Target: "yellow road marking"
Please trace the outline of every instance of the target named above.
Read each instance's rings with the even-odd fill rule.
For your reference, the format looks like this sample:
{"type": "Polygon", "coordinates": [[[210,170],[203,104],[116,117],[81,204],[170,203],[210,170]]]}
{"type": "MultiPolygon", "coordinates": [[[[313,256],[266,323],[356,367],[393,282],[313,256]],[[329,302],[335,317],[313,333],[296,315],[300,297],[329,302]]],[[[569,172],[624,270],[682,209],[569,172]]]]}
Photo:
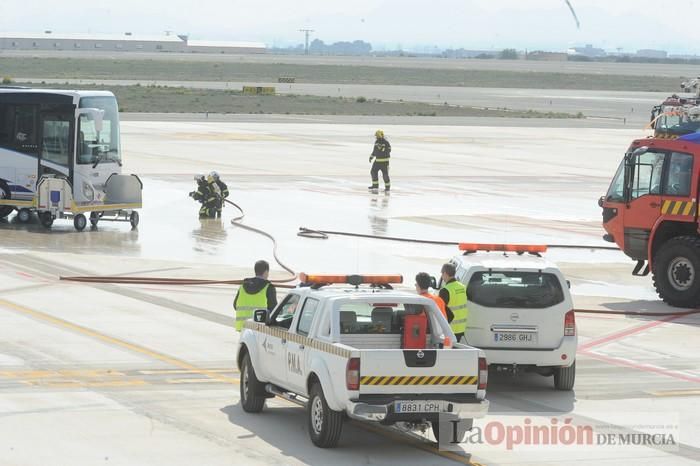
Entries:
{"type": "MultiPolygon", "coordinates": [[[[190,370],[170,369],[164,369],[160,370],[140,370],[136,372],[145,375],[158,375],[181,374],[190,374],[194,372],[190,370]]],[[[215,373],[238,373],[238,371],[234,369],[207,369],[208,372],[215,373]]]]}
{"type": "Polygon", "coordinates": [[[133,380],[121,380],[98,382],[89,382],[85,383],[86,387],[96,388],[119,387],[139,386],[143,385],[147,385],[146,381],[139,379],[133,380]]]}
{"type": "Polygon", "coordinates": [[[694,396],[700,396],[700,390],[694,389],[690,389],[688,390],[679,390],[657,391],[648,391],[647,393],[660,397],[671,397],[694,396]]]}
{"type": "Polygon", "coordinates": [[[93,330],[50,315],[39,311],[4,300],[0,299],[0,306],[8,308],[20,313],[34,318],[96,339],[138,353],[146,355],[150,357],[167,363],[222,382],[231,384],[238,383],[238,379],[223,376],[208,370],[199,368],[191,364],[181,360],[149,349],[142,346],[112,337],[93,330]]]}
{"type": "Polygon", "coordinates": [[[184,379],[168,379],[164,382],[171,384],[186,384],[207,383],[217,383],[219,381],[208,378],[192,378],[188,379],[186,378],[184,379]]]}

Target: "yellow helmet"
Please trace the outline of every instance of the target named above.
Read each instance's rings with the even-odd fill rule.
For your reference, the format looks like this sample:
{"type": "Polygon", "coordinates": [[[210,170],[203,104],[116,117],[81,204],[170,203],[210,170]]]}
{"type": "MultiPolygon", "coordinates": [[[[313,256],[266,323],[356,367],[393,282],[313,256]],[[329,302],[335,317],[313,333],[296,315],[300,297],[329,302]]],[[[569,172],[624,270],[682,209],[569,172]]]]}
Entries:
{"type": "Polygon", "coordinates": [[[377,129],[379,130],[376,130],[375,135],[376,138],[384,138],[384,133],[381,129],[377,129]]]}

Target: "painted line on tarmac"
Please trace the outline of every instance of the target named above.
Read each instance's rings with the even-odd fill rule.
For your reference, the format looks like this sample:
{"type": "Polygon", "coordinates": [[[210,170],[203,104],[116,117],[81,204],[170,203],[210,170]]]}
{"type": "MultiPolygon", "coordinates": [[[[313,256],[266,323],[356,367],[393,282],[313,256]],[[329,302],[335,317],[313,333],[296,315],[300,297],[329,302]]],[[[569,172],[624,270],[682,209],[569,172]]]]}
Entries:
{"type": "Polygon", "coordinates": [[[700,377],[695,377],[683,374],[679,372],[667,369],[662,367],[639,363],[624,359],[608,356],[591,351],[583,351],[579,350],[579,354],[583,354],[587,356],[610,364],[639,370],[647,372],[679,379],[688,382],[700,384],[700,377]]]}
{"type": "Polygon", "coordinates": [[[667,323],[685,316],[686,315],[673,315],[638,326],[622,330],[594,340],[586,342],[585,344],[579,345],[578,352],[584,352],[591,349],[605,344],[623,339],[627,337],[644,331],[667,323]]]}
{"type": "Polygon", "coordinates": [[[693,397],[700,396],[700,390],[667,390],[665,391],[647,391],[646,393],[659,397],[693,397]]]}
{"type": "Polygon", "coordinates": [[[184,361],[130,342],[106,335],[94,330],[50,315],[6,300],[0,299],[0,306],[7,308],[19,313],[58,327],[78,333],[127,350],[145,355],[149,357],[183,369],[189,370],[197,374],[202,375],[221,382],[234,384],[238,383],[238,379],[223,376],[217,373],[200,368],[184,361]]]}

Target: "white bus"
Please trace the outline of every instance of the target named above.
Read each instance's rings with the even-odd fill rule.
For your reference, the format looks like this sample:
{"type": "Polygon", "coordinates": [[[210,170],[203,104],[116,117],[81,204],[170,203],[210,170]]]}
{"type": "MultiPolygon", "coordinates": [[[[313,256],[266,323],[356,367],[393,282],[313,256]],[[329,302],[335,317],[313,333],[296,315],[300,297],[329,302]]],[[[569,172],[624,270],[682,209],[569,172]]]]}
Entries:
{"type": "Polygon", "coordinates": [[[50,228],[54,218],[73,217],[76,229],[81,230],[87,225],[86,213],[90,214],[90,221],[94,228],[99,220],[130,220],[134,229],[138,223],[138,213],[134,210],[141,207],[141,183],[136,176],[121,176],[121,152],[118,108],[116,98],[110,91],[69,91],[12,87],[0,88],[0,218],[6,217],[16,209],[20,222],[28,221],[32,211],[36,211],[43,225],[50,228]],[[60,192],[61,182],[66,192],[60,192]]]}

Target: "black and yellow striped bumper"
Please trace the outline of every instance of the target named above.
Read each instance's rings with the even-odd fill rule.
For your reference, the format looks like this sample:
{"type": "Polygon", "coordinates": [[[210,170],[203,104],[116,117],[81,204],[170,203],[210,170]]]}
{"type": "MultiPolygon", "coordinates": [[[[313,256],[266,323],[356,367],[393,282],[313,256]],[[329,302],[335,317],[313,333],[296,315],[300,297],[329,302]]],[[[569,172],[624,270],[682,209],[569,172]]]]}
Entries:
{"type": "Polygon", "coordinates": [[[478,380],[476,376],[362,376],[359,384],[369,386],[400,386],[433,385],[476,385],[478,380]]]}

